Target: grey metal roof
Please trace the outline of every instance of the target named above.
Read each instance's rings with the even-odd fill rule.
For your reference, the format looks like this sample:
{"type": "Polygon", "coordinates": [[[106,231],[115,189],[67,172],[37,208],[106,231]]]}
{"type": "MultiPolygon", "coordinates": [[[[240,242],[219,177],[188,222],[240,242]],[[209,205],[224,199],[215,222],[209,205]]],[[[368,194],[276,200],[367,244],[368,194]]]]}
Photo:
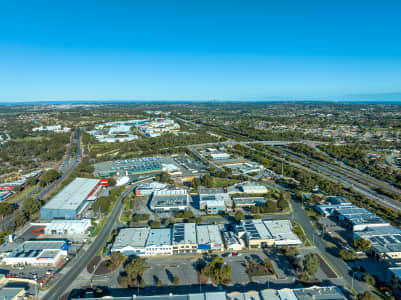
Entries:
{"type": "Polygon", "coordinates": [[[81,205],[85,201],[92,190],[96,187],[99,182],[99,179],[76,178],[69,184],[60,192],[44,205],[43,208],[50,209],[58,209],[77,210],[81,205]]]}
{"type": "Polygon", "coordinates": [[[145,247],[147,240],[149,235],[150,229],[149,227],[143,227],[139,228],[122,228],[115,239],[115,241],[113,244],[113,248],[116,249],[120,249],[128,246],[137,247],[145,247]]]}
{"type": "Polygon", "coordinates": [[[181,223],[179,224],[174,224],[173,227],[173,245],[182,244],[195,244],[197,243],[196,224],[194,223],[181,223]]]}
{"type": "Polygon", "coordinates": [[[172,238],[171,234],[172,232],[171,228],[162,228],[160,229],[152,229],[150,230],[146,244],[146,247],[151,246],[156,246],[171,245],[172,243],[172,238]]]}
{"type": "Polygon", "coordinates": [[[198,244],[212,244],[210,243],[217,244],[223,244],[222,235],[221,237],[221,232],[218,225],[199,225],[196,227],[197,231],[197,238],[198,244]]]}

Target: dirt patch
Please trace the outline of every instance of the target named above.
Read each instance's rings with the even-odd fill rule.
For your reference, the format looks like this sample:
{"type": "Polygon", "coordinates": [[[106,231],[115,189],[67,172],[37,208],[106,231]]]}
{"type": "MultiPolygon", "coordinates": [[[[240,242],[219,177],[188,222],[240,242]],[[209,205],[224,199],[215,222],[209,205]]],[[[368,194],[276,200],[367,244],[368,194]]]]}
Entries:
{"type": "Polygon", "coordinates": [[[337,278],[337,275],[327,263],[322,259],[320,255],[319,254],[320,267],[322,270],[326,275],[329,279],[337,278]]]}
{"type": "Polygon", "coordinates": [[[116,270],[119,266],[109,266],[109,260],[105,260],[96,268],[95,275],[102,275],[110,273],[116,270]]]}
{"type": "Polygon", "coordinates": [[[100,256],[95,256],[87,266],[87,271],[91,274],[95,271],[96,267],[100,261],[101,260],[100,256]]]}

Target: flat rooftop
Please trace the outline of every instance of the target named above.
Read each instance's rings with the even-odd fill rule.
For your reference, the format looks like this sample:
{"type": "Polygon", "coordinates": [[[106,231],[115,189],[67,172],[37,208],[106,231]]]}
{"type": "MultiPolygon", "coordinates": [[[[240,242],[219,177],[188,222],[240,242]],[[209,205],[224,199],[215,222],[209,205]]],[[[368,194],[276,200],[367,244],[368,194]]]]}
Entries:
{"type": "Polygon", "coordinates": [[[246,233],[249,239],[252,240],[272,239],[273,238],[271,234],[267,229],[262,220],[241,220],[240,224],[240,228],[242,228],[246,233]]]}
{"type": "Polygon", "coordinates": [[[150,230],[148,238],[146,242],[146,247],[151,246],[157,246],[159,247],[165,245],[171,245],[172,243],[172,234],[171,236],[172,231],[171,228],[163,228],[159,229],[152,229],[150,230]]]}
{"type": "Polygon", "coordinates": [[[76,178],[61,191],[42,207],[46,209],[58,209],[73,210],[77,210],[81,205],[87,198],[90,193],[98,184],[100,180],[98,179],[76,178]]]}
{"type": "Polygon", "coordinates": [[[290,221],[288,220],[272,220],[270,221],[264,221],[264,223],[266,227],[274,239],[275,241],[286,240],[290,240],[297,241],[301,242],[298,237],[292,230],[292,226],[290,221]]]}
{"type": "Polygon", "coordinates": [[[113,248],[116,249],[120,249],[128,246],[137,247],[145,247],[149,235],[150,229],[149,227],[143,227],[139,228],[127,228],[121,229],[116,238],[115,237],[115,241],[113,244],[113,248]]]}
{"type": "Polygon", "coordinates": [[[160,191],[155,191],[153,194],[150,205],[152,209],[158,208],[171,207],[175,207],[188,206],[189,204],[189,196],[186,190],[164,190],[160,191]]]}
{"type": "Polygon", "coordinates": [[[397,252],[401,252],[401,229],[391,226],[385,226],[383,227],[377,227],[369,228],[363,231],[355,232],[355,236],[356,235],[370,241],[373,247],[376,251],[380,253],[397,252]]]}
{"type": "Polygon", "coordinates": [[[221,232],[218,225],[199,225],[196,227],[197,233],[197,240],[198,244],[223,244],[222,235],[221,237],[221,232]]]}
{"type": "Polygon", "coordinates": [[[173,224],[173,237],[172,242],[173,240],[173,245],[182,244],[195,244],[197,243],[196,224],[194,223],[181,223],[177,224],[173,224]]]}

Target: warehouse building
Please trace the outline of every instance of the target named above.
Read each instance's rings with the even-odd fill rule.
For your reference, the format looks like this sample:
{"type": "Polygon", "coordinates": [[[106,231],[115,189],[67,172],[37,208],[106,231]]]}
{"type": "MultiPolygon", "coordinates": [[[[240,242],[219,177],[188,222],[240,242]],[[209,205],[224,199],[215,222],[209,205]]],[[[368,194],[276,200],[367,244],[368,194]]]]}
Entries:
{"type": "Polygon", "coordinates": [[[263,206],[266,201],[267,200],[263,197],[235,197],[237,198],[233,198],[234,207],[237,208],[248,208],[256,206],[263,206]]]}
{"type": "Polygon", "coordinates": [[[401,260],[401,229],[391,226],[385,226],[383,227],[375,227],[367,228],[362,231],[358,231],[354,232],[354,238],[362,238],[371,242],[371,247],[370,252],[378,261],[385,260],[401,260]]]}
{"type": "Polygon", "coordinates": [[[244,184],[239,187],[242,192],[248,194],[266,194],[268,191],[268,189],[263,185],[245,184],[244,184]]]}
{"type": "Polygon", "coordinates": [[[272,220],[270,221],[265,221],[263,222],[269,232],[274,240],[274,245],[278,247],[281,246],[288,246],[301,245],[302,241],[298,237],[293,231],[291,222],[288,220],[272,220]]]}
{"type": "Polygon", "coordinates": [[[47,224],[44,230],[44,234],[51,235],[84,235],[88,234],[88,228],[91,227],[91,220],[89,219],[84,219],[80,220],[54,220],[47,224]]]}
{"type": "Polygon", "coordinates": [[[220,231],[219,225],[199,225],[196,227],[197,235],[198,252],[203,252],[211,250],[219,251],[223,251],[224,249],[224,245],[221,234],[221,229],[220,231]]]}
{"type": "Polygon", "coordinates": [[[199,209],[209,214],[217,214],[222,211],[226,211],[227,208],[232,208],[233,204],[231,198],[227,192],[226,194],[222,188],[214,188],[216,189],[210,188],[211,189],[203,188],[199,188],[199,209]]]}
{"type": "Polygon", "coordinates": [[[147,241],[150,231],[150,227],[144,227],[140,228],[125,228],[121,229],[116,237],[110,252],[119,252],[123,255],[134,255],[141,256],[146,255],[146,245],[147,241]]]}
{"type": "Polygon", "coordinates": [[[1,202],[7,199],[13,195],[13,192],[9,190],[0,190],[0,202],[1,202]]]}
{"type": "Polygon", "coordinates": [[[34,240],[32,241],[26,241],[11,252],[6,254],[2,261],[5,265],[22,265],[45,266],[56,265],[62,258],[67,256],[69,245],[66,240],[34,240]]]}
{"type": "Polygon", "coordinates": [[[380,217],[364,208],[354,207],[352,208],[340,208],[335,210],[334,215],[344,227],[351,229],[354,231],[360,231],[370,227],[378,227],[387,226],[390,224],[384,220],[380,217]]]}
{"type": "Polygon", "coordinates": [[[228,251],[238,251],[243,249],[244,248],[244,244],[243,243],[236,234],[232,231],[224,231],[223,233],[224,243],[225,241],[225,246],[228,251]]]}
{"type": "Polygon", "coordinates": [[[172,228],[163,228],[161,229],[151,229],[148,236],[146,244],[146,255],[150,256],[157,255],[173,255],[172,238],[172,228]]]}
{"type": "Polygon", "coordinates": [[[181,223],[179,224],[174,224],[172,234],[173,254],[196,253],[198,248],[197,242],[196,223],[181,223]]]}
{"type": "Polygon", "coordinates": [[[231,156],[230,154],[226,153],[213,153],[209,155],[211,156],[213,160],[226,160],[230,158],[231,156]]]}
{"type": "Polygon", "coordinates": [[[254,219],[252,220],[241,220],[239,225],[236,226],[236,231],[239,237],[245,240],[248,247],[251,248],[263,248],[274,245],[274,239],[273,237],[264,224],[262,220],[258,219],[254,219]]]}
{"type": "Polygon", "coordinates": [[[24,179],[19,179],[21,180],[11,181],[13,182],[0,183],[0,190],[7,190],[9,191],[17,189],[22,189],[24,188],[26,184],[26,180],[24,179]]]}
{"type": "Polygon", "coordinates": [[[84,178],[76,178],[61,191],[42,207],[40,211],[41,219],[47,220],[56,219],[80,219],[89,207],[91,201],[95,201],[103,186],[107,184],[107,180],[92,179],[84,178]]]}
{"type": "Polygon", "coordinates": [[[182,211],[189,208],[189,195],[187,190],[179,189],[174,190],[162,190],[154,192],[150,204],[150,209],[156,212],[182,211]]]}
{"type": "Polygon", "coordinates": [[[149,196],[153,194],[154,192],[167,189],[168,185],[163,183],[160,183],[156,181],[152,181],[154,182],[144,183],[143,183],[139,185],[135,188],[135,195],[138,196],[149,196]]]}

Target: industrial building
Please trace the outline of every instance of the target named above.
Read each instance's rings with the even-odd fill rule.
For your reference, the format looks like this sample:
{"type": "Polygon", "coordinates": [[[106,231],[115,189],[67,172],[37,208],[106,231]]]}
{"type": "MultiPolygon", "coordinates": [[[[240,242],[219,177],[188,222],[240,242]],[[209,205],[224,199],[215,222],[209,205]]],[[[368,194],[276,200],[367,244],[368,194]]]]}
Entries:
{"type": "Polygon", "coordinates": [[[103,186],[107,185],[107,180],[92,179],[84,178],[76,178],[61,191],[43,206],[40,211],[41,219],[47,220],[56,219],[80,219],[89,207],[91,201],[95,201],[103,186]]]}
{"type": "Polygon", "coordinates": [[[174,190],[160,190],[154,192],[150,204],[150,209],[156,212],[182,211],[189,207],[189,195],[187,190],[179,189],[174,190]]]}
{"type": "MultiPolygon", "coordinates": [[[[259,291],[235,292],[227,293],[223,291],[219,292],[211,292],[188,294],[182,294],[178,295],[174,294],[164,295],[138,296],[137,295],[125,297],[113,297],[107,296],[107,299],[112,300],[192,300],[347,300],[341,289],[335,286],[328,286],[324,287],[316,286],[311,286],[313,287],[299,288],[294,289],[284,288],[280,290],[271,289],[267,289],[259,291]]],[[[88,300],[99,300],[102,298],[92,298],[84,297],[88,300]]],[[[72,300],[78,300],[78,298],[72,298],[72,300]]]]}
{"type": "Polygon", "coordinates": [[[7,265],[41,265],[41,266],[46,265],[56,265],[62,258],[67,256],[69,245],[66,240],[34,240],[32,241],[27,241],[22,244],[12,251],[4,255],[2,262],[7,265]]]}
{"type": "Polygon", "coordinates": [[[196,253],[198,248],[197,243],[196,223],[181,223],[179,224],[174,224],[173,227],[172,238],[173,250],[173,254],[196,253]]]}
{"type": "Polygon", "coordinates": [[[139,185],[135,188],[135,195],[138,196],[149,196],[153,194],[153,192],[154,192],[167,189],[168,185],[163,183],[158,183],[160,182],[152,181],[154,182],[144,183],[143,183],[139,185]]]}
{"type": "Polygon", "coordinates": [[[255,162],[249,161],[248,162],[238,163],[232,163],[226,164],[225,163],[224,168],[232,169],[233,175],[246,174],[253,173],[257,173],[263,170],[264,169],[263,165],[261,165],[255,162]]]}
{"type": "Polygon", "coordinates": [[[265,221],[263,222],[269,232],[274,240],[274,245],[278,247],[281,246],[288,246],[301,245],[302,241],[298,237],[293,231],[291,222],[288,220],[271,220],[269,221],[265,221]]]}
{"type": "Polygon", "coordinates": [[[245,184],[244,184],[239,186],[240,190],[244,193],[249,194],[265,194],[269,191],[268,190],[265,185],[245,184]]]}
{"type": "Polygon", "coordinates": [[[224,231],[223,233],[224,243],[225,241],[225,246],[228,251],[238,251],[244,248],[244,244],[243,243],[234,232],[230,231],[224,231]]]}
{"type": "Polygon", "coordinates": [[[321,204],[317,205],[314,205],[313,208],[315,210],[320,214],[326,217],[330,216],[334,216],[335,213],[337,209],[348,208],[354,208],[355,206],[351,204],[321,204]]]}
{"type": "Polygon", "coordinates": [[[84,219],[80,220],[52,220],[50,223],[46,224],[46,226],[44,230],[44,234],[51,235],[84,235],[88,234],[88,229],[91,225],[91,220],[89,219],[84,219]]]}
{"type": "Polygon", "coordinates": [[[0,190],[8,190],[10,191],[14,189],[22,189],[24,188],[26,184],[26,180],[24,179],[19,179],[21,180],[11,181],[13,182],[0,183],[0,190]]]}
{"type": "Polygon", "coordinates": [[[230,158],[231,156],[230,154],[226,153],[211,153],[210,155],[213,160],[226,160],[230,158]]]}
{"type": "Polygon", "coordinates": [[[225,193],[223,189],[209,189],[199,188],[199,209],[209,214],[218,214],[219,212],[226,211],[227,207],[231,208],[233,206],[231,198],[229,194],[225,193]]]}
{"type": "Polygon", "coordinates": [[[382,227],[369,227],[362,231],[354,231],[354,238],[362,238],[371,242],[371,246],[370,253],[378,260],[401,260],[401,229],[391,226],[384,226],[382,227]]]}
{"type": "Polygon", "coordinates": [[[390,267],[392,268],[388,268],[388,270],[386,278],[386,284],[392,288],[394,295],[396,295],[400,296],[401,294],[401,267],[390,267]]]}
{"type": "Polygon", "coordinates": [[[7,199],[13,195],[13,192],[9,190],[0,190],[0,202],[1,202],[7,199]]]}
{"type": "Polygon", "coordinates": [[[234,204],[234,207],[237,208],[248,208],[256,206],[263,206],[266,201],[267,200],[263,197],[236,197],[232,199],[234,204]]]}
{"type": "Polygon", "coordinates": [[[124,255],[134,255],[141,256],[146,255],[146,245],[150,230],[150,227],[144,227],[140,228],[125,228],[121,229],[116,237],[110,252],[119,252],[124,255]]]}
{"type": "Polygon", "coordinates": [[[237,225],[235,229],[239,237],[245,240],[248,247],[251,248],[264,248],[269,246],[273,246],[274,242],[274,238],[268,230],[262,220],[258,219],[254,219],[252,220],[241,220],[239,225],[237,225]]]}
{"type": "Polygon", "coordinates": [[[155,255],[173,255],[172,238],[172,228],[162,228],[160,229],[151,229],[148,236],[146,244],[146,255],[152,256],[155,255]]]}
{"type": "Polygon", "coordinates": [[[384,220],[380,217],[366,209],[357,207],[350,208],[337,208],[334,212],[334,217],[337,218],[340,223],[345,227],[353,230],[354,231],[360,231],[370,227],[376,227],[387,226],[390,224],[384,220]]]}
{"type": "Polygon", "coordinates": [[[197,236],[198,252],[202,252],[212,250],[219,251],[223,251],[224,249],[224,244],[222,238],[221,231],[219,227],[219,225],[198,225],[196,228],[197,236]]]}

